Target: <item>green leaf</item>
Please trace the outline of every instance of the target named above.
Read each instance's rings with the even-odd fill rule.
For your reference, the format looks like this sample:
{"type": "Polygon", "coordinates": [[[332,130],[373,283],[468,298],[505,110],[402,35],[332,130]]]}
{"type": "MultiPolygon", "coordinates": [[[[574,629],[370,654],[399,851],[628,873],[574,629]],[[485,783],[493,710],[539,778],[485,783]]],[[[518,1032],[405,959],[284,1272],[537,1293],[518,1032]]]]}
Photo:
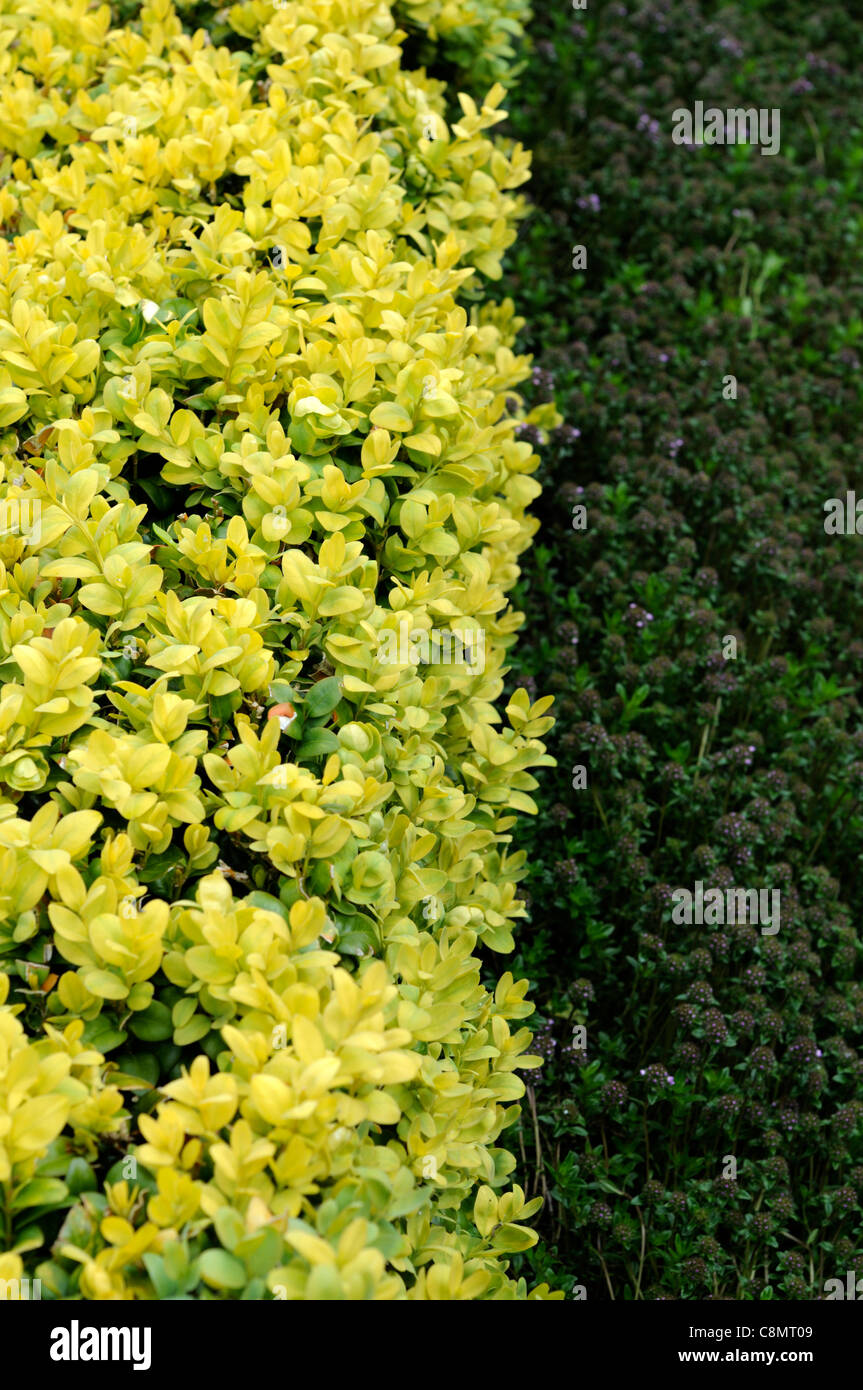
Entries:
{"type": "Polygon", "coordinates": [[[167,1274],[162,1257],[152,1253],[145,1253],[142,1258],[158,1298],[163,1300],[170,1299],[177,1291],[178,1287],[175,1281],[167,1274]]]}
{"type": "Polygon", "coordinates": [[[307,695],[305,702],[305,712],[316,719],[327,714],[336,708],[342,696],[341,684],[336,677],[329,677],[313,685],[307,695]]]}
{"type": "Polygon", "coordinates": [[[54,1178],[36,1178],[26,1183],[12,1198],[11,1207],[12,1211],[18,1211],[29,1207],[46,1206],[59,1206],[70,1196],[69,1190],[64,1182],[54,1178]]]}
{"type": "Polygon", "coordinates": [[[403,407],[394,402],[384,402],[374,408],[371,412],[369,417],[372,424],[390,431],[396,431],[403,433],[413,429],[413,420],[403,407]]]}
{"type": "Polygon", "coordinates": [[[341,954],[345,954],[361,958],[373,955],[378,944],[373,933],[356,930],[352,930],[339,935],[334,943],[334,948],[341,954]]]}
{"type": "Polygon", "coordinates": [[[139,881],[150,884],[157,879],[163,877],[181,865],[185,867],[187,860],[182,850],[176,847],[172,847],[160,853],[148,856],[146,864],[138,872],[139,881]]]}
{"type": "Polygon", "coordinates": [[[171,1012],[172,1022],[176,1028],[181,1028],[190,1021],[195,1014],[197,1002],[195,997],[184,996],[175,1003],[171,1012]]]}
{"type": "Polygon", "coordinates": [[[129,1027],[131,1032],[141,1040],[149,1042],[159,1042],[171,1037],[173,1032],[173,1025],[171,1011],[162,1003],[154,1001],[148,1008],[135,1016],[130,1022],[129,1027]]]}
{"type": "Polygon", "coordinates": [[[340,746],[337,736],[330,730],[322,728],[312,728],[303,739],[297,751],[296,758],[310,760],[317,757],[326,756],[338,750],[340,746]]]}
{"type": "Polygon", "coordinates": [[[112,1075],[112,1082],[117,1085],[122,1085],[130,1079],[134,1082],[140,1079],[148,1085],[154,1087],[158,1084],[161,1068],[155,1055],[151,1052],[120,1053],[115,1060],[120,1070],[120,1075],[112,1075]]]}
{"type": "Polygon", "coordinates": [[[127,1034],[115,1028],[109,1020],[100,1016],[86,1023],[82,1037],[83,1041],[104,1054],[114,1049],[126,1041],[127,1034]]]}
{"type": "Polygon", "coordinates": [[[179,1284],[185,1283],[192,1272],[189,1263],[188,1251],[185,1245],[179,1241],[172,1241],[166,1243],[163,1249],[162,1256],[166,1270],[170,1278],[179,1284]]]}
{"type": "Polygon", "coordinates": [[[29,1225],[17,1238],[9,1253],[23,1254],[29,1251],[38,1249],[45,1244],[45,1237],[41,1228],[35,1225],[29,1225]]]}
{"type": "Polygon", "coordinates": [[[263,891],[256,890],[247,895],[246,901],[251,905],[265,910],[277,913],[287,922],[289,921],[289,909],[278,899],[263,891]]]}
{"type": "Polygon", "coordinates": [[[128,988],[119,978],[108,971],[95,968],[86,968],[82,974],[82,979],[87,988],[92,993],[104,999],[124,999],[128,993],[128,988]]]}
{"type": "Polygon", "coordinates": [[[64,1180],[71,1194],[78,1195],[83,1192],[95,1191],[99,1187],[95,1172],[88,1161],[81,1156],[74,1156],[70,1163],[64,1180]]]}
{"type": "Polygon", "coordinates": [[[36,1267],[35,1276],[58,1299],[64,1299],[69,1293],[70,1288],[69,1275],[56,1261],[44,1261],[36,1267]]]}
{"type": "Polygon", "coordinates": [[[210,1019],[198,1013],[192,1020],[175,1030],[173,1037],[175,1043],[180,1047],[187,1046],[202,1039],[209,1032],[212,1025],[210,1019]]]}
{"type": "Polygon", "coordinates": [[[144,334],[146,323],[137,307],[134,311],[131,327],[123,340],[124,346],[134,346],[144,334]]]}
{"type": "Polygon", "coordinates": [[[245,1225],[239,1213],[233,1208],[226,1206],[219,1209],[214,1216],[213,1221],[219,1240],[226,1250],[233,1252],[246,1235],[245,1225]]]}
{"type": "Polygon", "coordinates": [[[498,1202],[492,1189],[485,1184],[479,1188],[474,1205],[474,1221],[480,1234],[484,1238],[491,1234],[498,1220],[498,1202]]]}
{"type": "Polygon", "coordinates": [[[218,1289],[239,1289],[245,1286],[247,1279],[246,1272],[242,1263],[223,1249],[209,1248],[199,1257],[198,1266],[202,1279],[211,1287],[218,1289]]]}
{"type": "Polygon", "coordinates": [[[64,1179],[69,1163],[69,1152],[66,1139],[62,1135],[49,1145],[43,1157],[39,1158],[34,1176],[43,1177],[57,1177],[64,1179]]]}
{"type": "Polygon", "coordinates": [[[495,1250],[505,1253],[515,1253],[529,1249],[537,1243],[538,1237],[535,1232],[527,1228],[510,1224],[506,1224],[501,1226],[492,1238],[492,1246],[495,1250]]]}
{"type": "Polygon", "coordinates": [[[255,1276],[264,1276],[279,1263],[282,1253],[281,1239],[271,1227],[262,1227],[252,1233],[244,1236],[235,1249],[235,1253],[242,1258],[251,1274],[255,1276]]]}

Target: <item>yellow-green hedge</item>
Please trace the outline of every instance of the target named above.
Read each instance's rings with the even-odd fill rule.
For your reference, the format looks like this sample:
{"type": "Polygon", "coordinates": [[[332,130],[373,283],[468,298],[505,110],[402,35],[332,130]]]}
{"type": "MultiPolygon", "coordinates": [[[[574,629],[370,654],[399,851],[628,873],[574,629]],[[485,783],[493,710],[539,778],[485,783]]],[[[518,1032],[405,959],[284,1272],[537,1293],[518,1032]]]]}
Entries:
{"type": "Polygon", "coordinates": [[[504,87],[447,106],[443,82],[403,68],[400,18],[429,30],[506,43],[521,3],[374,0],[259,0],[207,13],[164,0],[118,10],[84,0],[0,0],[0,512],[0,1189],[0,1278],[40,1277],[43,1298],[528,1298],[527,1288],[506,1275],[508,1255],[532,1243],[531,1213],[497,1139],[516,1116],[529,1047],[527,984],[503,973],[493,990],[482,983],[478,947],[510,950],[523,857],[511,847],[517,812],[530,812],[550,700],[497,702],[520,619],[506,600],[534,531],[535,456],[506,405],[528,368],[513,352],[514,306],[482,303],[521,210],[529,159],[517,145],[491,137],[504,87]],[[415,632],[460,630],[484,639],[484,665],[383,659],[401,625],[415,632]]]}

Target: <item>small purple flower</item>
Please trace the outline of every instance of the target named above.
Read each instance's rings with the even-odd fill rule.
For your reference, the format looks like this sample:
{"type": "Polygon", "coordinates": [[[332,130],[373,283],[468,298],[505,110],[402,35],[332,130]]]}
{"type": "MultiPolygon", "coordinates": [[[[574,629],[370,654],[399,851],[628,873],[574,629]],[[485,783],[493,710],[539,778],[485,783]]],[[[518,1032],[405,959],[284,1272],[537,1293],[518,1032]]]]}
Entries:
{"type": "Polygon", "coordinates": [[[654,1063],[649,1065],[646,1069],[641,1070],[640,1074],[645,1076],[649,1084],[660,1089],[674,1084],[674,1079],[665,1069],[660,1063],[654,1063]]]}
{"type": "Polygon", "coordinates": [[[735,58],[739,59],[743,57],[744,53],[743,47],[738,40],[730,36],[724,36],[718,40],[718,47],[735,58]]]}
{"type": "Polygon", "coordinates": [[[655,142],[659,140],[660,130],[659,122],[656,119],[651,117],[647,112],[643,112],[639,117],[636,128],[638,132],[646,134],[649,138],[655,142]]]}

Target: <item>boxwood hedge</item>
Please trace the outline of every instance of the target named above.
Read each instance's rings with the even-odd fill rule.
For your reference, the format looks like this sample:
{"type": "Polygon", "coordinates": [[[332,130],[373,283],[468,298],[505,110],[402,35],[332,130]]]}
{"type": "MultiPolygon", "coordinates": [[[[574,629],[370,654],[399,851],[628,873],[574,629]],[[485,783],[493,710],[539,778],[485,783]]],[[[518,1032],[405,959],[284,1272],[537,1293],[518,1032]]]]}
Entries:
{"type": "Polygon", "coordinates": [[[356,0],[254,0],[223,9],[157,0],[139,7],[70,0],[2,0],[0,127],[0,664],[0,1278],[39,1277],[44,1298],[506,1299],[554,1296],[507,1277],[508,1257],[536,1240],[500,1134],[516,1116],[529,1049],[527,985],[506,972],[485,987],[478,952],[510,950],[525,856],[511,846],[516,812],[530,812],[550,699],[498,701],[520,618],[507,601],[533,533],[536,455],[517,425],[554,426],[554,407],[512,411],[528,360],[514,354],[515,308],[486,299],[521,211],[529,158],[515,141],[493,137],[523,3],[356,0]],[[409,63],[441,43],[453,70],[490,83],[468,96],[409,63]],[[450,661],[430,643],[442,631],[466,644],[450,661]]]}

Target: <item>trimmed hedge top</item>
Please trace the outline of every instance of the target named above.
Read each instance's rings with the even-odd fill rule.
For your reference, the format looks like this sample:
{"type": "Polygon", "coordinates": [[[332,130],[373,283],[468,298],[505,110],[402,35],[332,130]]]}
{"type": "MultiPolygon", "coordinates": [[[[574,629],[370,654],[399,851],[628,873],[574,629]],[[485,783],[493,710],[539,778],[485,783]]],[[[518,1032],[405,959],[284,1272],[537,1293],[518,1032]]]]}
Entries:
{"type": "MultiPolygon", "coordinates": [[[[481,306],[481,277],[498,279],[529,166],[521,147],[491,138],[504,88],[450,111],[443,82],[401,67],[404,32],[380,0],[236,5],[190,34],[168,0],[116,17],[107,5],[1,0],[0,329],[0,661],[0,954],[0,1160],[5,1217],[0,1277],[40,1276],[45,1297],[523,1298],[527,1288],[506,1277],[506,1255],[533,1242],[522,1191],[503,1191],[514,1161],[495,1141],[516,1114],[528,1043],[526,981],[482,985],[476,947],[510,950],[524,855],[509,851],[515,811],[530,811],[550,702],[515,694],[502,718],[495,705],[520,618],[506,602],[533,532],[536,454],[516,433],[526,359],[513,355],[513,305],[481,306]],[[458,631],[484,661],[436,661],[422,640],[458,631]]],[[[464,44],[481,37],[501,68],[520,2],[479,5],[407,4],[407,18],[464,44]]],[[[555,423],[554,409],[539,406],[530,423],[555,423]]]]}

